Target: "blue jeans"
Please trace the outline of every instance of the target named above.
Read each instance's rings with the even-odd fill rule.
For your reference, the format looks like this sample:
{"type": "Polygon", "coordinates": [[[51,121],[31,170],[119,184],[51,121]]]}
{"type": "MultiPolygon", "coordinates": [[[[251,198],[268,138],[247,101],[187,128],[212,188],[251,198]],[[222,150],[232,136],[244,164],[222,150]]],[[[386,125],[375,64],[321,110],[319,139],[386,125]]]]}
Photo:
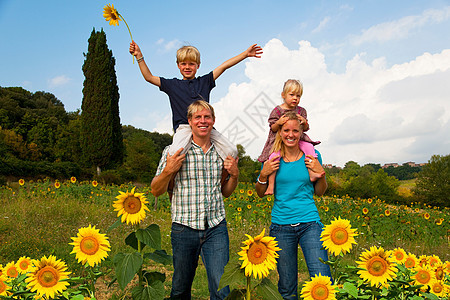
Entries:
{"type": "Polygon", "coordinates": [[[223,299],[231,292],[228,286],[217,292],[219,283],[225,267],[229,259],[229,239],[226,220],[225,219],[215,227],[204,230],[198,230],[176,223],[172,223],[171,242],[172,242],[174,273],[172,282],[171,299],[191,299],[191,288],[198,262],[199,254],[201,257],[206,269],[211,300],[223,299]]]}
{"type": "Polygon", "coordinates": [[[328,260],[327,250],[322,249],[322,243],[320,240],[320,235],[322,231],[322,226],[317,222],[309,222],[295,225],[280,225],[272,223],[270,227],[270,236],[275,237],[281,250],[278,252],[279,256],[277,260],[277,268],[279,276],[278,290],[284,299],[298,299],[298,245],[301,246],[308,269],[310,277],[320,273],[322,275],[331,277],[331,272],[329,266],[322,263],[319,259],[319,257],[326,261],[328,260]]]}

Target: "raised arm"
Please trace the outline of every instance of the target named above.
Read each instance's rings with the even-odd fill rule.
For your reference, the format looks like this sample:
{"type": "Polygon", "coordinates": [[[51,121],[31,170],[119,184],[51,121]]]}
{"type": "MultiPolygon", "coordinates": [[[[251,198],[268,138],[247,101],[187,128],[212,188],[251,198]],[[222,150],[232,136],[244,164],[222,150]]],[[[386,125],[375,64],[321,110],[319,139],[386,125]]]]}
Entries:
{"type": "Polygon", "coordinates": [[[222,180],[222,194],[224,197],[228,197],[232,194],[236,187],[238,183],[239,172],[238,165],[238,158],[234,159],[232,156],[228,156],[225,160],[224,162],[224,166],[222,180]],[[229,178],[227,178],[228,176],[229,174],[229,178]]]}
{"type": "Polygon", "coordinates": [[[167,191],[170,181],[175,173],[180,169],[185,158],[185,154],[180,155],[182,148],[180,148],[172,157],[167,153],[166,164],[162,172],[158,176],[154,177],[151,183],[151,191],[154,196],[157,197],[163,194],[167,191]]]}
{"type": "Polygon", "coordinates": [[[260,58],[263,51],[261,47],[256,44],[255,44],[251,46],[246,50],[240,54],[234,57],[229,59],[213,70],[213,75],[215,81],[224,71],[233,66],[237,64],[248,57],[253,57],[260,58]]]}
{"type": "Polygon", "coordinates": [[[130,44],[129,50],[130,54],[134,55],[137,59],[140,70],[145,80],[152,84],[157,86],[160,87],[161,85],[160,77],[156,76],[153,75],[149,69],[143,57],[143,55],[138,45],[133,41],[130,44]]]}

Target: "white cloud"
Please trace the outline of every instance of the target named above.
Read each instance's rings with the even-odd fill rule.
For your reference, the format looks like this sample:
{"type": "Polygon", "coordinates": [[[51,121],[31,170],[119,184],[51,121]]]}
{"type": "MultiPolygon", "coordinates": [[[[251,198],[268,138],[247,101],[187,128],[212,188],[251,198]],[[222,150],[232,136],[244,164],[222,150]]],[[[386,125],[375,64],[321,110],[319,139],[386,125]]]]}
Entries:
{"type": "Polygon", "coordinates": [[[169,52],[175,50],[176,50],[180,47],[182,43],[179,40],[175,39],[170,41],[166,41],[162,38],[155,43],[160,46],[160,51],[165,52],[169,52]]]}
{"type": "Polygon", "coordinates": [[[316,33],[320,32],[323,28],[325,28],[329,21],[330,21],[330,16],[329,18],[328,16],[324,18],[315,29],[312,30],[312,33],[316,33]]]}
{"type": "Polygon", "coordinates": [[[50,79],[49,81],[48,79],[48,84],[50,88],[55,88],[66,85],[71,79],[68,77],[64,75],[62,75],[50,79]]]}
{"type": "Polygon", "coordinates": [[[351,159],[362,164],[371,162],[378,163],[414,161],[425,162],[434,154],[448,154],[440,151],[449,150],[448,143],[450,116],[449,86],[450,72],[450,49],[434,54],[425,53],[411,61],[388,67],[383,57],[369,62],[364,61],[364,54],[356,55],[348,61],[344,72],[340,74],[328,72],[324,55],[307,41],[299,41],[299,49],[287,49],[279,39],[273,39],[264,46],[264,54],[261,59],[250,59],[246,61],[245,75],[250,79],[245,83],[230,85],[227,95],[214,104],[216,111],[216,128],[236,143],[243,144],[248,154],[255,159],[260,154],[268,133],[267,117],[274,106],[282,102],[280,95],[283,83],[290,78],[299,78],[304,84],[304,93],[299,105],[306,107],[311,128],[308,134],[312,139],[323,141],[317,148],[323,154],[324,162],[342,166],[351,159]]]}
{"type": "Polygon", "coordinates": [[[368,29],[363,31],[361,35],[352,38],[352,43],[356,45],[369,42],[385,42],[391,40],[402,39],[407,37],[414,30],[429,24],[434,24],[443,22],[450,18],[450,6],[440,10],[432,9],[425,10],[421,15],[404,17],[398,20],[383,23],[373,26],[368,29]]]}

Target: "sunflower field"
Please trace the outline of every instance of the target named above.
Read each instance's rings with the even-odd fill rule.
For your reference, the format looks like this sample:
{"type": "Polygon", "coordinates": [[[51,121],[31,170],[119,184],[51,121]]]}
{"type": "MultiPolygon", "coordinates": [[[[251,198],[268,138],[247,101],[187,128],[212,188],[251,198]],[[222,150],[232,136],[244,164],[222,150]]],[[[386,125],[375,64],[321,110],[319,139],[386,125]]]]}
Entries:
{"type": "MultiPolygon", "coordinates": [[[[74,177],[66,181],[40,180],[36,181],[22,180],[0,188],[0,297],[8,299],[30,299],[34,297],[64,299],[109,299],[128,298],[143,299],[152,292],[158,300],[170,295],[172,268],[170,261],[170,202],[167,195],[154,199],[148,186],[120,185],[104,185],[94,181],[81,183],[74,177]]],[[[449,208],[431,207],[423,204],[395,205],[385,203],[382,198],[358,199],[334,196],[315,198],[324,227],[323,238],[324,247],[329,251],[329,264],[332,269],[333,280],[319,275],[310,279],[303,258],[299,254],[299,295],[306,299],[450,299],[450,212],[449,208]]],[[[263,241],[262,230],[268,232],[273,196],[258,197],[252,184],[240,183],[232,195],[224,200],[230,237],[230,260],[242,264],[239,258],[245,236],[254,235],[263,241]]],[[[207,299],[209,295],[204,268],[200,267],[193,285],[193,296],[197,299],[207,299]]],[[[276,271],[262,273],[273,281],[277,280],[276,271]]]]}

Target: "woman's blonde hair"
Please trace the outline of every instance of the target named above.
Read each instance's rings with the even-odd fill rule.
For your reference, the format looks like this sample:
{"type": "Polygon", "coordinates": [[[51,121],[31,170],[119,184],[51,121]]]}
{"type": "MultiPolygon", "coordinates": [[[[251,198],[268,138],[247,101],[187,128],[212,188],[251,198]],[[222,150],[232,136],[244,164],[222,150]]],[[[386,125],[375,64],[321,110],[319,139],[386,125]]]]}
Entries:
{"type": "MultiPolygon", "coordinates": [[[[285,154],[285,146],[282,140],[281,135],[280,133],[284,125],[283,123],[283,126],[279,127],[279,128],[276,134],[274,143],[271,150],[271,153],[279,151],[282,158],[285,154]]],[[[290,120],[296,120],[298,121],[299,129],[302,133],[302,128],[301,123],[297,115],[294,111],[289,111],[284,114],[288,119],[286,122],[290,120]]]]}
{"type": "Polygon", "coordinates": [[[301,97],[303,93],[303,85],[299,80],[293,79],[288,79],[284,84],[282,93],[285,95],[292,91],[295,93],[298,93],[300,96],[301,97]]]}
{"type": "Polygon", "coordinates": [[[192,46],[184,46],[177,50],[176,58],[177,56],[177,64],[181,62],[192,61],[198,63],[196,64],[200,64],[200,53],[198,49],[196,47],[192,46]]]}

